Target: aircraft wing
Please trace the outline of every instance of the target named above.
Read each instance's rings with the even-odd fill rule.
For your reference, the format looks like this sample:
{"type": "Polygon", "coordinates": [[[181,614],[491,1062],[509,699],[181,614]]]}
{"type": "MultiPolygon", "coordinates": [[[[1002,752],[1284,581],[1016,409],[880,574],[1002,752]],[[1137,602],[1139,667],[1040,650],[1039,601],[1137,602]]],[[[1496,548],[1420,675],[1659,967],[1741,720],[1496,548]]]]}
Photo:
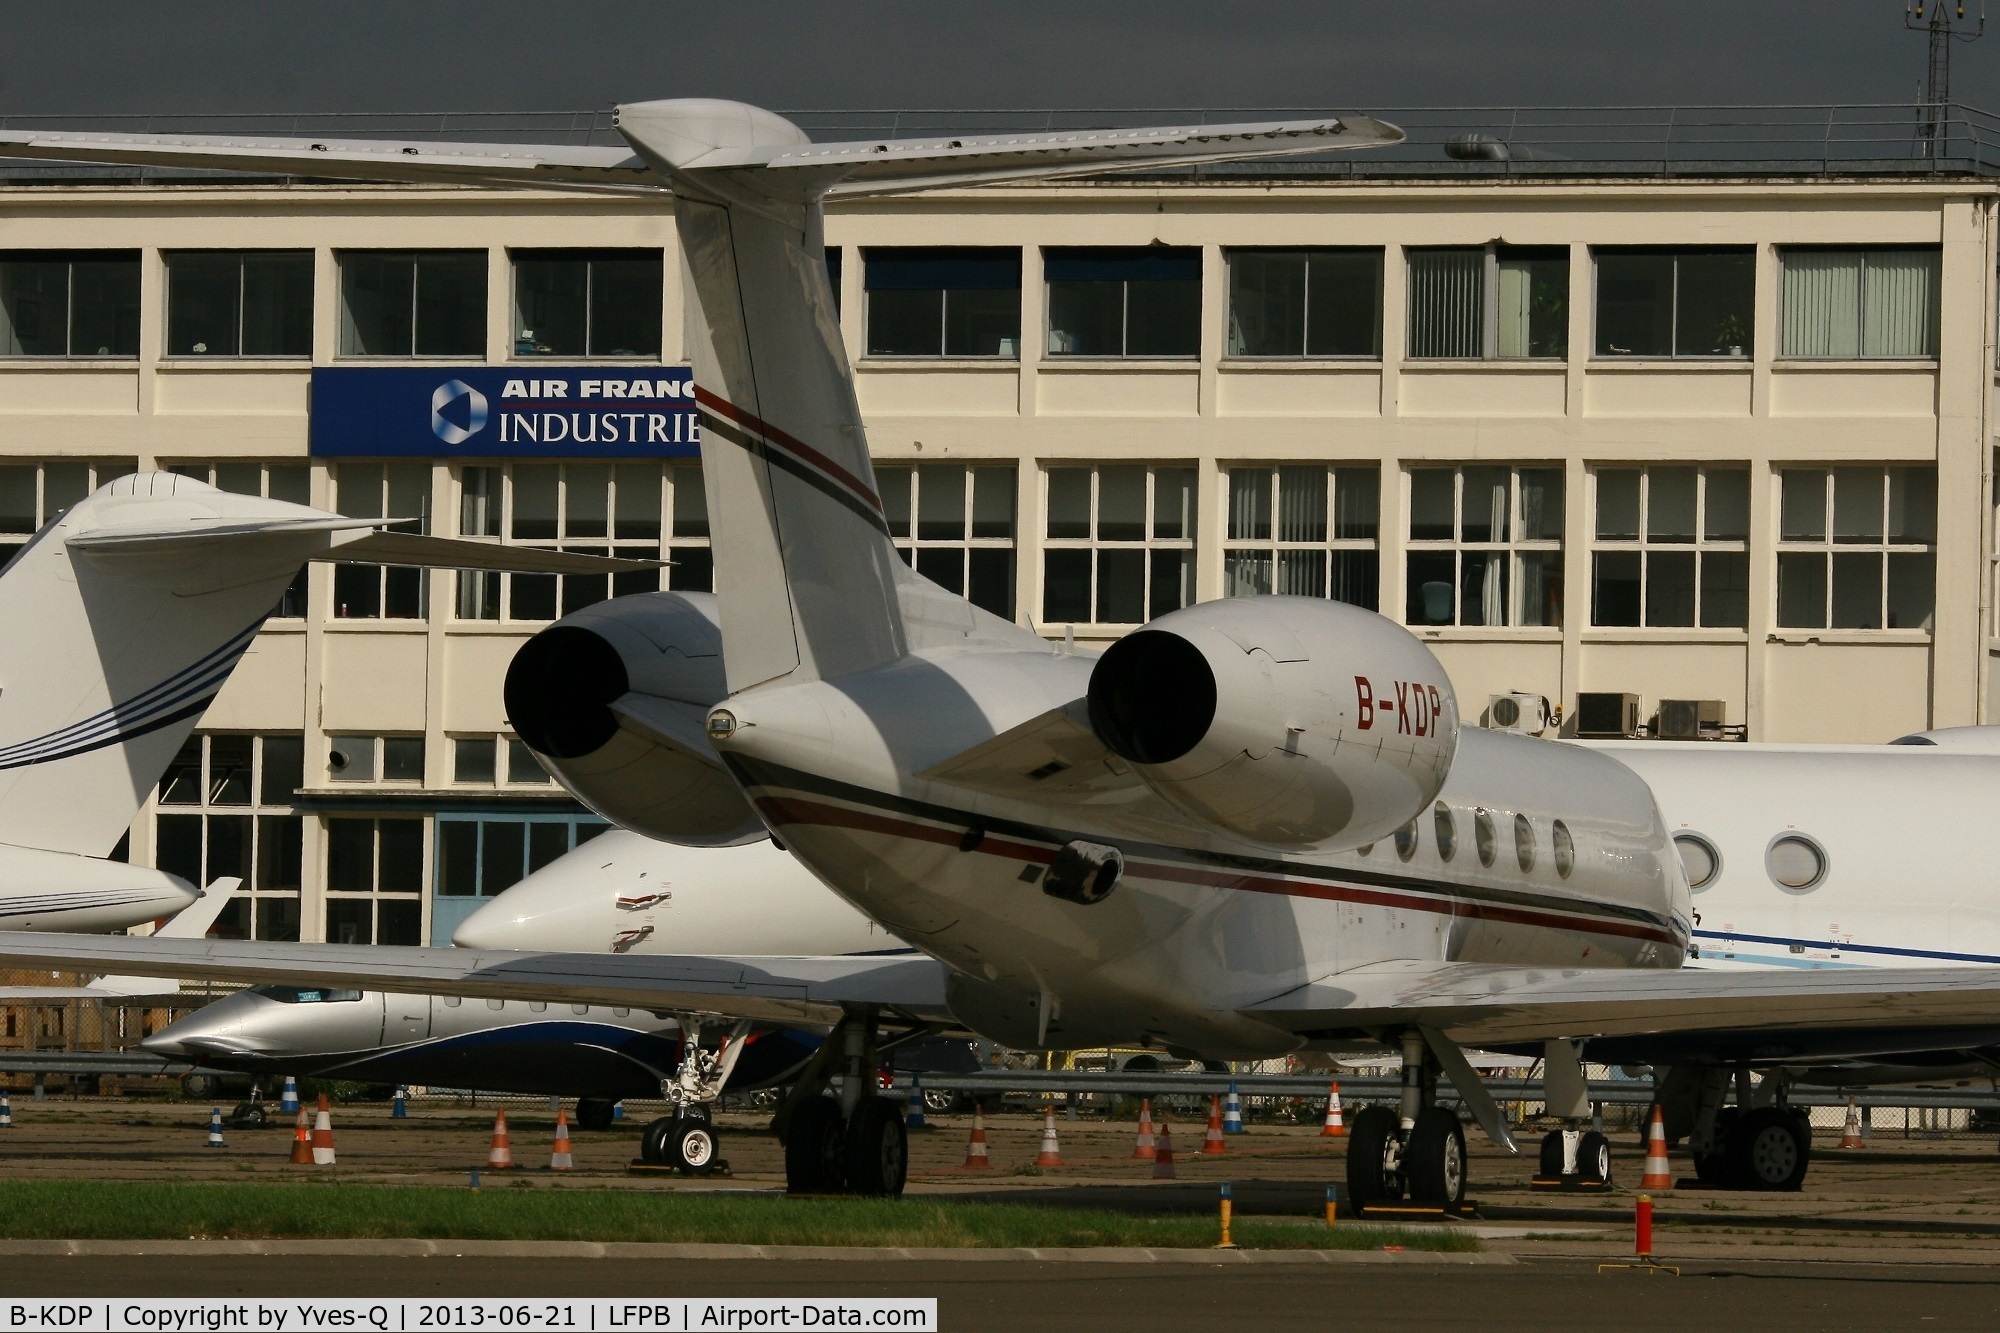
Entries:
{"type": "Polygon", "coordinates": [[[425,993],[721,1014],[771,1023],[831,1024],[841,1016],[842,1003],[873,1004],[915,1020],[945,1020],[945,965],[923,956],[741,957],[519,952],[402,946],[367,946],[0,932],[0,965],[257,984],[346,986],[399,993],[425,993]]]}
{"type": "Polygon", "coordinates": [[[1316,1040],[1374,1034],[1416,1021],[1445,1032],[1464,1046],[1494,1046],[1564,1037],[1638,1037],[1695,1032],[1803,1033],[1830,1031],[2000,1026],[2000,968],[1882,968],[1710,971],[1698,969],[1569,969],[1410,962],[1367,967],[1329,977],[1245,1008],[1243,1013],[1316,1040]]]}
{"type": "Polygon", "coordinates": [[[326,517],[182,522],[159,528],[125,527],[77,534],[66,539],[69,547],[96,556],[145,556],[158,552],[196,552],[211,548],[227,550],[246,537],[326,536],[329,545],[304,557],[315,561],[384,564],[432,568],[498,570],[524,573],[601,574],[652,571],[671,562],[598,556],[378,529],[391,520],[326,517]]]}

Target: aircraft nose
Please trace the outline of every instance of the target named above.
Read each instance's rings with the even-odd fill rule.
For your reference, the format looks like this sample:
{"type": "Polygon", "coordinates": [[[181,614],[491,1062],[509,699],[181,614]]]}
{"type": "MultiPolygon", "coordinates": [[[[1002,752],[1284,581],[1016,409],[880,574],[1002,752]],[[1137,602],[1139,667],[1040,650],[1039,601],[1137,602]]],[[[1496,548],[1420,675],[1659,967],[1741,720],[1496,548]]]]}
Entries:
{"type": "Polygon", "coordinates": [[[141,1047],[151,1053],[169,1058],[197,1060],[204,1055],[236,1046],[241,1026],[242,1008],[246,996],[231,996],[215,1002],[168,1025],[140,1042],[141,1047]]]}

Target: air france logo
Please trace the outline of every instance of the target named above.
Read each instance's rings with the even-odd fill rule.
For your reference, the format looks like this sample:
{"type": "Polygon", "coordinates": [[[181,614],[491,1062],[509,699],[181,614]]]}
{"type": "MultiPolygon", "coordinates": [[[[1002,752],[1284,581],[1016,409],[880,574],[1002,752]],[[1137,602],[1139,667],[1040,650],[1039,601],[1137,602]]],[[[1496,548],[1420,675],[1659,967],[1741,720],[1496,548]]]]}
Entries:
{"type": "Polygon", "coordinates": [[[453,379],[442,384],[434,391],[431,401],[431,428],[436,436],[448,446],[456,446],[465,442],[485,427],[489,416],[488,401],[484,394],[461,380],[453,379]],[[445,410],[461,398],[465,400],[466,424],[460,425],[446,417],[445,410]]]}

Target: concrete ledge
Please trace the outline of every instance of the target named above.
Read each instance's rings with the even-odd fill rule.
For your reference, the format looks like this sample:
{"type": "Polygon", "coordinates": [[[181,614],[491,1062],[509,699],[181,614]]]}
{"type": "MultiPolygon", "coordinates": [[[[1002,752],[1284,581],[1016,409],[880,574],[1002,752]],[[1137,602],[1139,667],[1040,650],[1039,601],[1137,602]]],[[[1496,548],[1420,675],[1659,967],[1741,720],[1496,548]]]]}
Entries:
{"type": "Polygon", "coordinates": [[[655,1260],[931,1260],[1113,1263],[1292,1264],[1406,1264],[1511,1265],[1517,1260],[1502,1253],[1358,1250],[1249,1250],[1120,1248],[1116,1247],[991,1249],[626,1243],[618,1242],[377,1239],[57,1240],[0,1240],[0,1258],[15,1256],[127,1257],[146,1256],[209,1257],[247,1255],[276,1256],[548,1258],[655,1260]]]}

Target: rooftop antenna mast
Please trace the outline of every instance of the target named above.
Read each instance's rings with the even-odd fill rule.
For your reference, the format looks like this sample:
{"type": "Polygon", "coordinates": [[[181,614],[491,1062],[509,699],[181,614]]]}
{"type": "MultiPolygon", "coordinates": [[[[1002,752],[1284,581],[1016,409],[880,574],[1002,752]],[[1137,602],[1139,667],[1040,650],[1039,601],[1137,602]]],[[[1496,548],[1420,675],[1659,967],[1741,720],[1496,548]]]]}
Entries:
{"type": "Polygon", "coordinates": [[[1971,42],[1983,35],[1986,18],[1984,0],[1978,0],[1977,17],[1968,19],[1964,0],[1905,0],[1904,22],[1907,29],[1926,31],[1929,37],[1928,61],[1920,117],[1921,155],[1935,163],[1945,155],[1949,134],[1949,81],[1951,48],[1954,42],[1971,42]]]}

